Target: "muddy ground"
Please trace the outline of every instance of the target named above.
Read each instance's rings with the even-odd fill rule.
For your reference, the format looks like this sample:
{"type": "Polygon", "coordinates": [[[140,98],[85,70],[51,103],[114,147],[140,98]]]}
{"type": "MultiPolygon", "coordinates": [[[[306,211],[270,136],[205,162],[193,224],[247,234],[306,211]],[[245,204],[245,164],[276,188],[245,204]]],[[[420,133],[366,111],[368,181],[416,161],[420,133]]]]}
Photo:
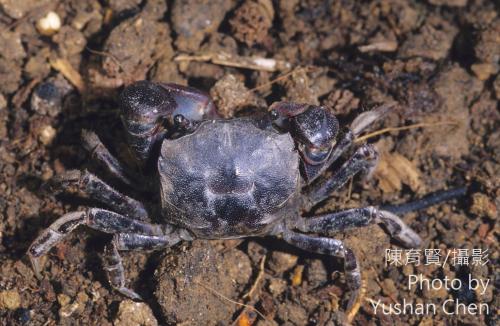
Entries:
{"type": "Polygon", "coordinates": [[[263,110],[275,100],[289,100],[329,106],[345,126],[360,113],[381,103],[399,103],[372,131],[391,127],[414,126],[369,137],[381,153],[381,163],[371,179],[359,177],[316,209],[316,213],[371,204],[401,203],[432,191],[466,185],[470,188],[466,197],[402,217],[425,239],[422,248],[441,249],[444,254],[455,249],[489,249],[489,262],[483,266],[385,266],[385,249],[400,249],[378,225],[335,235],[351,246],[361,262],[366,291],[353,325],[494,325],[498,318],[498,220],[500,160],[499,99],[500,20],[498,3],[487,0],[431,0],[423,1],[381,0],[357,2],[321,0],[170,1],[154,0],[64,1],[0,0],[0,325],[145,325],[166,324],[199,325],[331,325],[346,322],[345,306],[349,296],[342,271],[342,260],[307,254],[276,239],[257,239],[185,243],[161,252],[125,254],[126,270],[131,286],[143,296],[146,304],[134,304],[111,290],[101,269],[99,254],[110,237],[82,227],[48,254],[41,281],[36,279],[24,254],[34,237],[59,216],[93,203],[72,195],[52,193],[42,186],[54,176],[70,169],[89,168],[104,177],[102,169],[92,164],[80,143],[81,129],[93,129],[123,161],[130,163],[115,98],[122,87],[140,78],[191,85],[210,93],[224,116],[232,116],[263,110]],[[399,303],[403,300],[438,304],[449,298],[490,305],[490,315],[386,315],[374,312],[370,300],[399,303]],[[410,291],[405,283],[409,275],[422,273],[426,278],[488,278],[492,280],[484,295],[463,288],[457,291],[410,291]],[[275,59],[272,65],[252,62],[251,57],[275,59]]]}

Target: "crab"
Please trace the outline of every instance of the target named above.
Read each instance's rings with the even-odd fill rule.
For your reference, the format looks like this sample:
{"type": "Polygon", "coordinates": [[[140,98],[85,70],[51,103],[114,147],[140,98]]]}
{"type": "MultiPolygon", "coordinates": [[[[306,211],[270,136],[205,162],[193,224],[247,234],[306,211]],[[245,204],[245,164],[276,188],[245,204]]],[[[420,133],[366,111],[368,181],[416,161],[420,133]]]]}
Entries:
{"type": "Polygon", "coordinates": [[[173,246],[179,242],[200,239],[227,239],[268,236],[277,237],[305,251],[343,258],[347,286],[352,292],[348,306],[355,302],[361,286],[361,277],[359,264],[352,250],[341,241],[324,235],[377,223],[383,224],[391,236],[407,247],[419,247],[421,238],[394,213],[372,206],[345,210],[319,215],[302,214],[328,198],[331,192],[341,187],[357,172],[370,173],[377,163],[377,152],[371,144],[360,145],[327,179],[324,173],[354,145],[354,138],[390,109],[392,105],[382,105],[357,117],[348,128],[340,130],[338,120],[326,107],[289,102],[275,102],[264,114],[226,119],[219,118],[216,107],[208,95],[193,88],[172,84],[140,81],[126,87],[120,95],[121,116],[128,143],[137,165],[135,169],[123,164],[111,154],[94,132],[85,131],[82,136],[84,145],[111,175],[124,183],[123,187],[148,194],[149,203],[142,202],[118,191],[89,171],[70,171],[56,178],[54,182],[63,188],[76,188],[109,209],[95,207],[68,213],[59,218],[40,234],[29,247],[28,254],[35,272],[39,276],[42,268],[41,257],[81,225],[113,235],[112,241],[104,248],[103,262],[111,287],[130,298],[140,300],[141,296],[128,287],[119,251],[154,250],[173,246]]]}

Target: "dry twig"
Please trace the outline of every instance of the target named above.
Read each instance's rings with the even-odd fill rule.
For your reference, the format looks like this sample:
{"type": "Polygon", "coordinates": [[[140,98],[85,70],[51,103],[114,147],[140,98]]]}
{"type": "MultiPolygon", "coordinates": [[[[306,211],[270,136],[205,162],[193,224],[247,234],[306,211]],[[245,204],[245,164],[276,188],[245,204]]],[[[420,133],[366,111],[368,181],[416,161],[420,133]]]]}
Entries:
{"type": "Polygon", "coordinates": [[[266,259],[266,255],[264,255],[260,263],[259,268],[259,272],[256,278],[254,283],[248,293],[247,293],[242,297],[245,298],[251,298],[252,294],[254,293],[258,286],[265,273],[264,268],[265,263],[266,259]]]}
{"type": "Polygon", "coordinates": [[[361,303],[366,293],[366,281],[362,278],[362,283],[359,292],[358,296],[352,306],[347,313],[347,317],[346,317],[349,324],[351,324],[358,312],[361,306],[361,303]]]}
{"type": "Polygon", "coordinates": [[[230,53],[218,52],[220,53],[205,53],[194,55],[181,54],[174,58],[174,61],[179,62],[187,61],[208,62],[218,65],[247,69],[271,72],[290,69],[291,65],[287,62],[271,58],[238,56],[230,53]]]}
{"type": "Polygon", "coordinates": [[[282,80],[286,79],[295,73],[305,70],[306,72],[310,70],[310,67],[300,67],[293,69],[293,70],[281,75],[270,81],[257,86],[249,90],[253,92],[258,90],[272,85],[282,80]]]}
{"type": "Polygon", "coordinates": [[[227,301],[236,305],[244,307],[250,309],[254,311],[261,317],[266,320],[268,320],[264,314],[254,307],[250,305],[239,302],[231,299],[220,293],[216,290],[207,286],[206,285],[199,282],[195,282],[193,283],[198,284],[207,290],[227,301]]]}
{"type": "Polygon", "coordinates": [[[455,125],[459,124],[455,121],[441,121],[443,122],[429,123],[419,123],[411,125],[399,127],[390,127],[378,130],[373,132],[356,138],[355,141],[357,143],[362,142],[368,139],[379,135],[382,134],[394,131],[399,131],[412,129],[417,128],[426,127],[430,127],[444,125],[455,125]]]}
{"type": "Polygon", "coordinates": [[[54,59],[50,59],[50,63],[53,68],[58,71],[74,85],[78,90],[82,95],[86,88],[82,77],[79,72],[72,67],[68,60],[61,58],[56,58],[54,59]]]}

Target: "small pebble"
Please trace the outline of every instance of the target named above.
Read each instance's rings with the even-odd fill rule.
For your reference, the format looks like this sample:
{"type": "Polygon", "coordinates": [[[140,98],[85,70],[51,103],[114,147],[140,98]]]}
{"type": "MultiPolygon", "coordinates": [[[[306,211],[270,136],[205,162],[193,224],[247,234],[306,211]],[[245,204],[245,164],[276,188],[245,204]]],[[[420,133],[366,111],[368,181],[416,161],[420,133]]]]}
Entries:
{"type": "Polygon", "coordinates": [[[472,213],[480,217],[486,216],[492,219],[496,219],[498,212],[496,206],[489,198],[489,197],[484,194],[480,193],[476,193],[472,195],[472,205],[470,209],[471,213],[472,213]]]}
{"type": "Polygon", "coordinates": [[[360,194],[358,193],[352,193],[351,195],[351,199],[357,200],[360,199],[360,194]]]}
{"type": "Polygon", "coordinates": [[[69,317],[76,311],[80,308],[80,304],[77,302],[72,303],[72,304],[64,306],[59,309],[59,314],[60,318],[67,318],[69,317]]]}
{"type": "Polygon", "coordinates": [[[232,261],[236,263],[232,264],[228,264],[227,276],[232,280],[238,284],[246,284],[250,278],[252,274],[252,267],[251,262],[248,256],[242,252],[238,250],[233,250],[227,253],[223,256],[228,261],[232,261]]]}
{"type": "Polygon", "coordinates": [[[278,315],[281,320],[297,325],[307,325],[308,319],[308,315],[306,310],[300,305],[289,302],[285,302],[280,305],[278,309],[278,315]]]}
{"type": "Polygon", "coordinates": [[[56,33],[61,27],[61,20],[58,14],[52,11],[50,11],[43,17],[38,20],[36,24],[36,27],[40,34],[44,35],[45,36],[50,36],[56,33]]]}
{"type": "Polygon", "coordinates": [[[15,19],[20,19],[24,17],[29,11],[33,9],[34,2],[27,0],[1,0],[0,5],[2,12],[15,19]]]}
{"type": "Polygon", "coordinates": [[[258,100],[254,92],[250,91],[245,85],[242,79],[235,75],[231,74],[227,74],[217,81],[210,91],[210,95],[217,107],[220,114],[225,117],[231,117],[240,109],[250,106],[258,106],[258,100]]]}
{"type": "Polygon", "coordinates": [[[424,298],[429,299],[443,299],[447,297],[448,295],[449,294],[447,289],[443,286],[438,289],[435,289],[424,287],[422,293],[423,291],[423,294],[424,298]]]}
{"type": "Polygon", "coordinates": [[[322,285],[328,281],[328,272],[325,267],[323,261],[315,259],[310,261],[307,265],[306,273],[305,277],[307,281],[313,288],[322,285]]]}
{"type": "Polygon", "coordinates": [[[120,303],[118,314],[114,322],[114,326],[157,326],[158,323],[152,312],[151,308],[147,304],[140,302],[135,302],[131,300],[125,300],[120,303]]]}
{"type": "Polygon", "coordinates": [[[488,63],[476,63],[471,66],[471,69],[479,80],[483,81],[487,80],[490,76],[495,74],[499,71],[498,65],[496,65],[488,63]]]}
{"type": "Polygon", "coordinates": [[[31,310],[23,308],[21,308],[16,310],[16,319],[23,325],[27,324],[31,319],[33,314],[33,313],[31,310]]]}
{"type": "Polygon", "coordinates": [[[61,307],[68,305],[70,303],[71,299],[68,295],[62,293],[57,295],[57,300],[61,307]]]}
{"type": "Polygon", "coordinates": [[[268,286],[270,291],[275,297],[280,295],[281,294],[286,290],[288,286],[286,281],[280,278],[271,278],[269,282],[269,286],[268,286]]]}
{"type": "Polygon", "coordinates": [[[393,280],[389,278],[386,278],[383,282],[383,287],[382,289],[384,294],[390,296],[397,296],[397,293],[398,291],[393,280]]]}
{"type": "Polygon", "coordinates": [[[408,264],[404,265],[402,270],[404,275],[407,276],[414,274],[414,268],[412,264],[408,264]]]}
{"type": "Polygon", "coordinates": [[[7,106],[7,102],[5,98],[1,93],[0,95],[0,110],[2,110],[6,108],[7,106]]]}
{"type": "Polygon", "coordinates": [[[490,224],[484,223],[480,225],[478,229],[478,234],[481,239],[487,238],[486,237],[488,233],[490,228],[489,225],[490,224]]]}
{"type": "Polygon", "coordinates": [[[85,304],[89,299],[88,295],[83,291],[82,291],[77,294],[77,298],[76,300],[78,303],[85,304]]]}
{"type": "Polygon", "coordinates": [[[433,318],[431,317],[426,317],[422,318],[422,319],[418,325],[419,326],[432,326],[434,325],[433,320],[433,318]]]}
{"type": "MultiPolygon", "coordinates": [[[[493,88],[495,91],[497,100],[499,100],[500,98],[500,75],[497,75],[493,84],[493,88]]],[[[1,109],[1,104],[0,107],[1,109]]]]}
{"type": "Polygon", "coordinates": [[[54,139],[56,135],[56,131],[52,126],[48,125],[46,125],[40,129],[39,139],[44,145],[48,145],[51,144],[54,139]]]}
{"type": "Polygon", "coordinates": [[[19,293],[15,290],[8,290],[6,291],[1,291],[0,294],[0,309],[4,309],[15,310],[19,308],[21,304],[21,301],[19,293]]]}
{"type": "Polygon", "coordinates": [[[297,286],[301,285],[303,277],[304,265],[299,265],[295,267],[291,280],[292,286],[297,286]]]}
{"type": "Polygon", "coordinates": [[[491,302],[495,296],[494,291],[495,286],[489,286],[485,288],[484,295],[482,291],[479,286],[475,292],[479,302],[491,302]]]}
{"type": "Polygon", "coordinates": [[[288,270],[295,266],[297,262],[298,257],[294,255],[287,253],[276,251],[275,251],[271,254],[271,258],[269,260],[268,265],[271,270],[276,273],[279,274],[288,270]]]}
{"type": "Polygon", "coordinates": [[[63,95],[61,90],[54,83],[50,82],[43,82],[36,87],[31,97],[31,109],[36,112],[40,114],[52,116],[56,116],[60,112],[62,105],[62,99],[63,95]]]}

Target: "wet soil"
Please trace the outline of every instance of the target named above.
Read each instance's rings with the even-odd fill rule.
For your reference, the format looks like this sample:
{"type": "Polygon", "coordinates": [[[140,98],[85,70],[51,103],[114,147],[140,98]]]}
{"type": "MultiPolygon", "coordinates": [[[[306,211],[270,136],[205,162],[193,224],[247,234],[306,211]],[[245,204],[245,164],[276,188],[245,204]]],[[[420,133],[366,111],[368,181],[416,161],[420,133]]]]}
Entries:
{"type": "Polygon", "coordinates": [[[353,249],[362,264],[365,293],[353,325],[494,325],[498,320],[498,221],[500,161],[499,98],[500,21],[498,3],[486,0],[431,0],[425,1],[381,0],[358,2],[319,0],[171,1],[153,0],[68,1],[0,0],[0,325],[162,325],[166,324],[223,325],[333,325],[345,322],[345,306],[349,296],[342,270],[342,261],[300,251],[275,238],[185,243],[161,252],[124,254],[129,284],[143,296],[146,304],[132,303],[109,288],[99,255],[110,237],[81,227],[47,255],[42,280],[36,279],[24,254],[36,235],[62,214],[96,203],[66,195],[50,193],[44,185],[54,176],[71,169],[89,168],[105,178],[102,169],[92,163],[80,142],[81,129],[94,129],[117,156],[128,164],[132,160],[125,146],[115,98],[123,86],[141,78],[190,85],[210,93],[224,117],[265,111],[273,101],[288,100],[328,106],[346,126],[355,116],[376,105],[395,101],[399,105],[371,130],[414,125],[406,129],[387,132],[367,139],[382,153],[379,166],[370,179],[359,177],[309,214],[361,206],[407,202],[432,191],[466,185],[470,188],[466,197],[402,217],[424,240],[423,249],[441,249],[443,254],[456,249],[487,249],[489,262],[483,266],[386,266],[385,250],[401,248],[377,225],[335,235],[353,249]],[[387,315],[375,313],[370,301],[399,302],[403,300],[438,304],[449,298],[490,305],[490,315],[387,315]],[[409,290],[405,282],[411,274],[421,274],[428,278],[491,278],[491,284],[483,295],[463,289],[456,291],[409,290]],[[61,26],[49,31],[36,23],[52,11],[60,18],[61,26]],[[272,67],[247,64],[250,57],[276,59],[277,65],[272,67]]]}

